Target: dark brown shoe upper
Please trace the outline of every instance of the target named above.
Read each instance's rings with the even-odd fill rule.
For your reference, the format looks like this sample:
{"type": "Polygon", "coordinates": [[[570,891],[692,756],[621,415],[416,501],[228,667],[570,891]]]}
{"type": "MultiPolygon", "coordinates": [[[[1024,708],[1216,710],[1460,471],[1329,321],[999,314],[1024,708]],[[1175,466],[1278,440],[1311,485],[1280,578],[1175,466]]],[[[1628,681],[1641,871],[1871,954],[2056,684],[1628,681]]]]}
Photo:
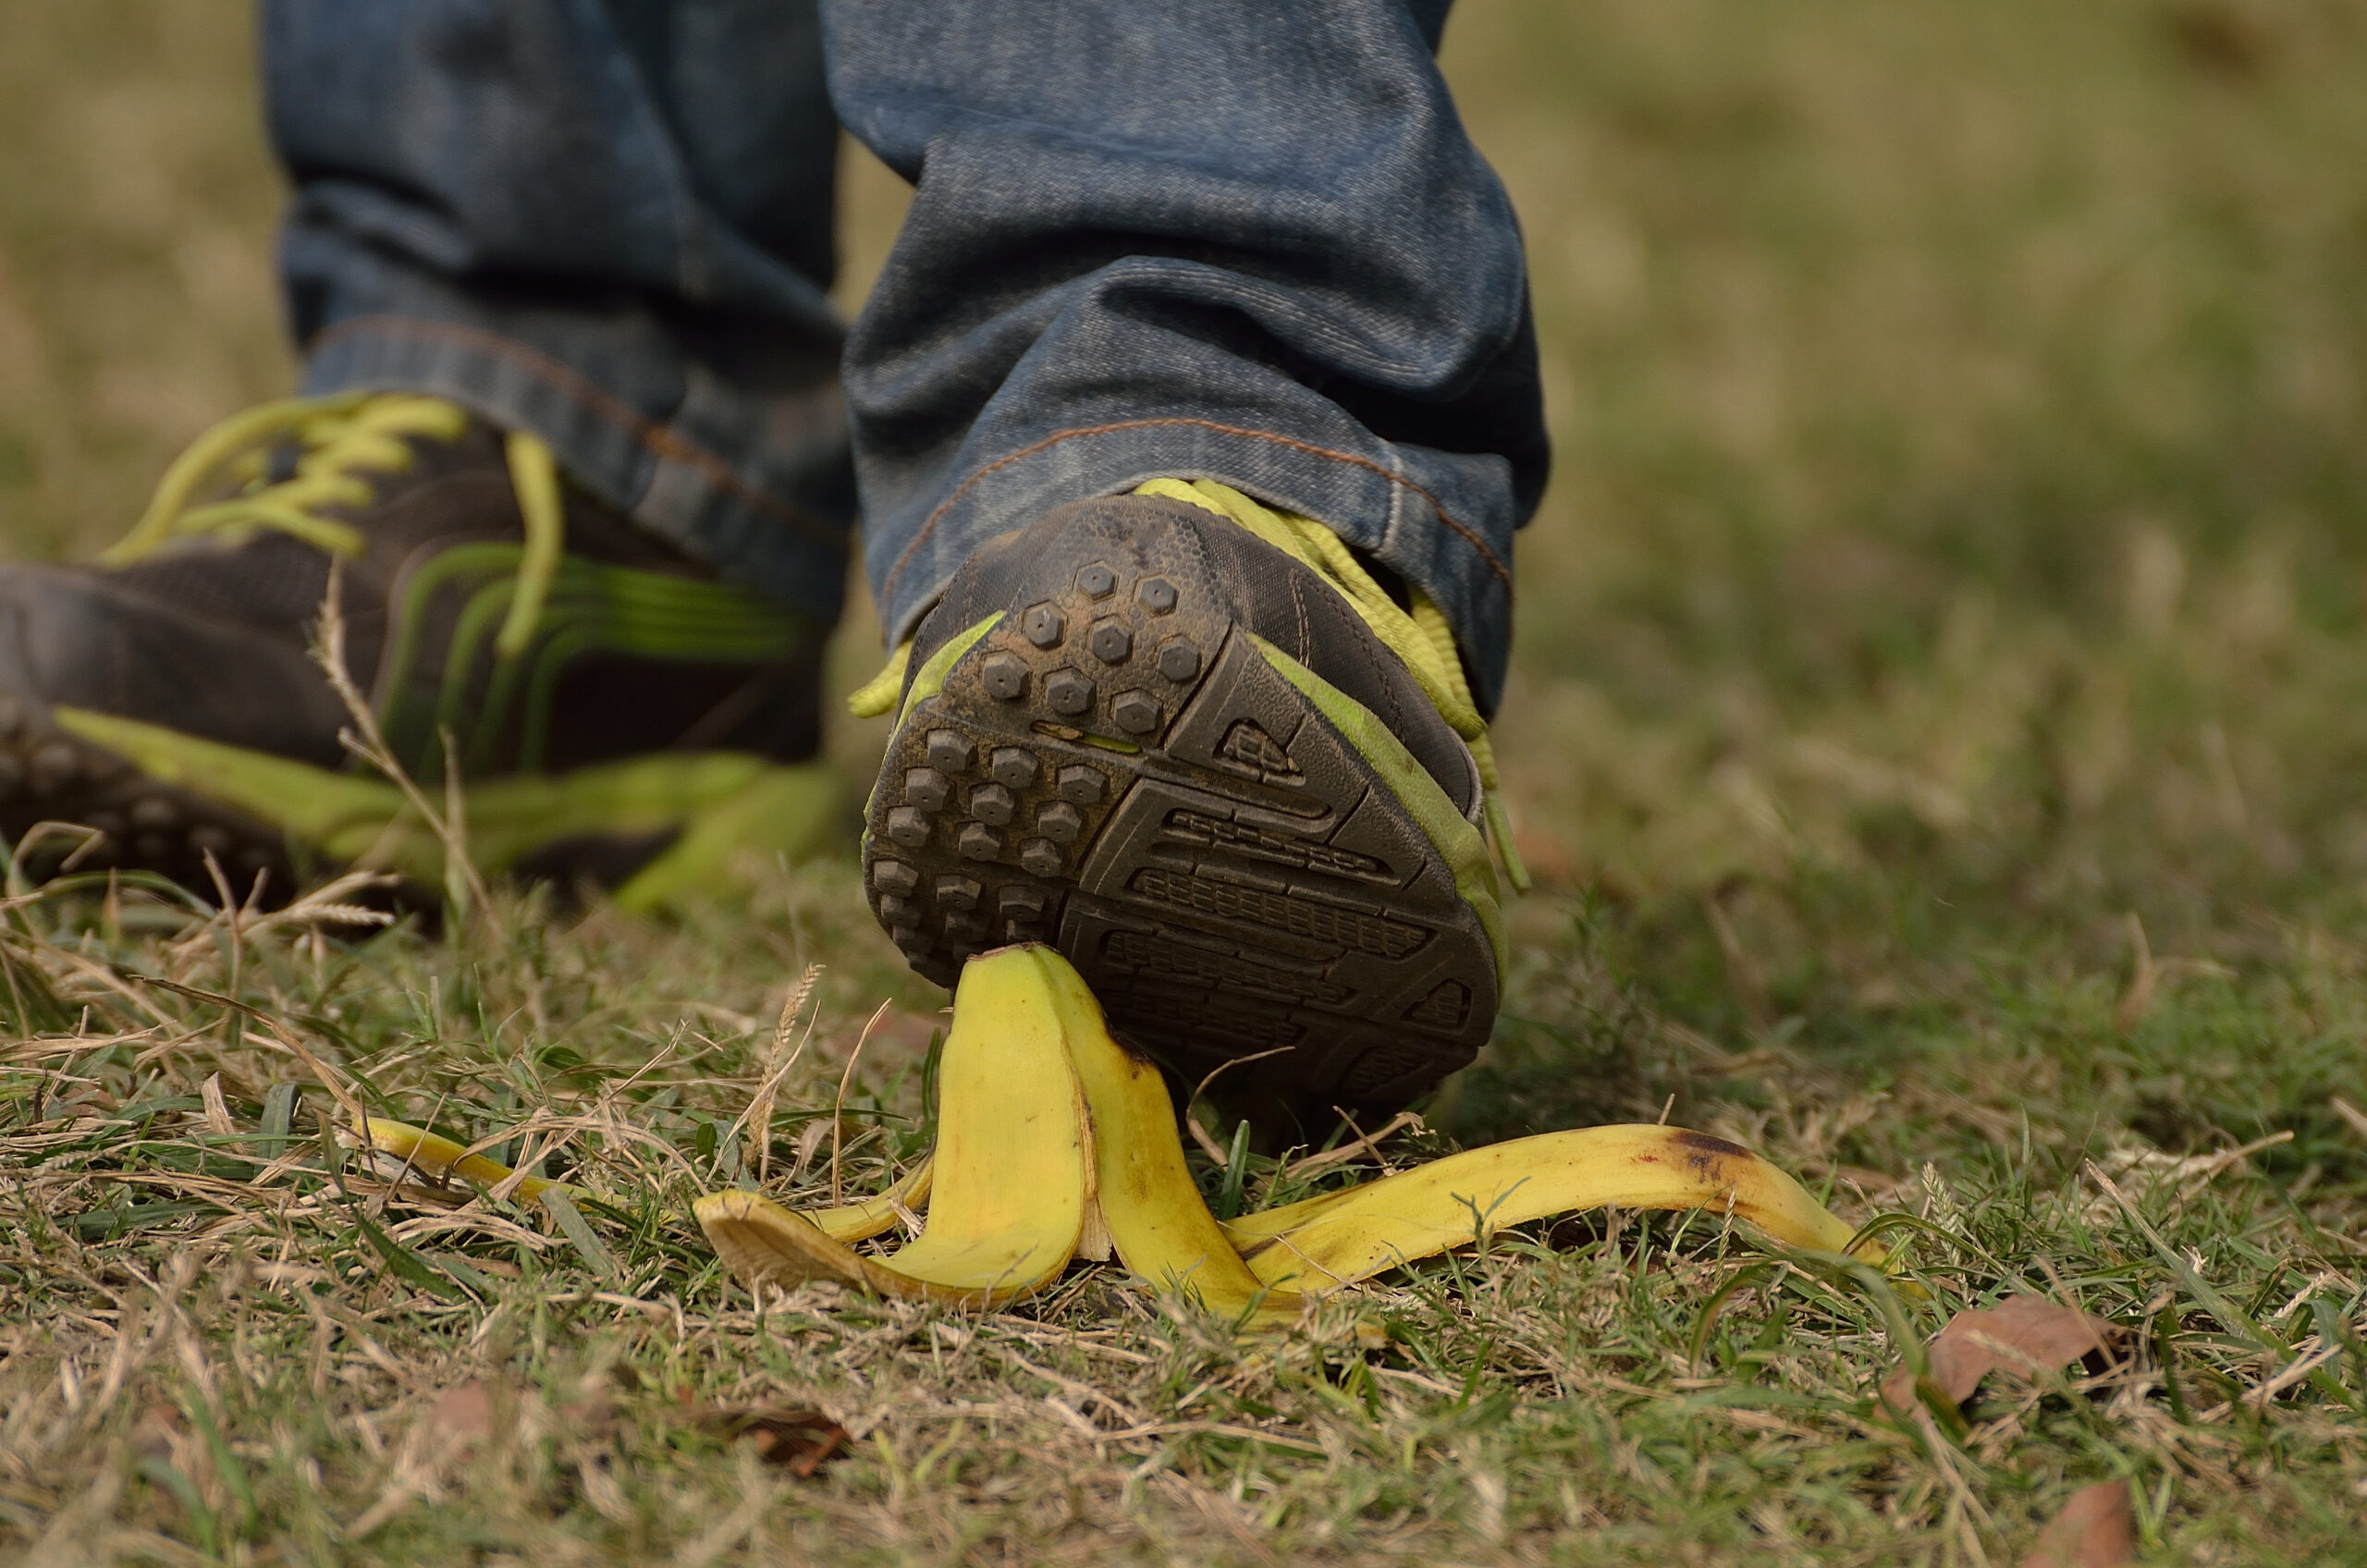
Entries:
{"type": "MultiPolygon", "coordinates": [[[[578,623],[619,624],[632,610],[597,604],[602,593],[645,599],[649,578],[704,584],[779,634],[754,654],[717,659],[656,646],[620,648],[553,615],[551,627],[507,673],[490,652],[484,591],[511,574],[523,526],[498,431],[474,422],[457,441],[411,438],[414,461],[402,474],[374,476],[370,505],[322,513],[357,527],[367,547],[341,569],[346,663],[409,766],[440,774],[439,724],[460,731],[466,772],[484,775],[526,766],[552,770],[672,747],[740,750],[802,761],[819,745],[818,657],[824,627],[713,582],[710,574],[609,509],[573,491],[566,498],[565,544],[578,623]],[[504,710],[472,734],[497,702],[504,710]]],[[[0,692],[117,715],[330,767],[346,760],[337,735],[350,720],[310,653],[330,575],[329,555],[288,534],[261,529],[242,539],[199,537],[175,542],[121,568],[24,565],[0,568],[0,692]]]]}

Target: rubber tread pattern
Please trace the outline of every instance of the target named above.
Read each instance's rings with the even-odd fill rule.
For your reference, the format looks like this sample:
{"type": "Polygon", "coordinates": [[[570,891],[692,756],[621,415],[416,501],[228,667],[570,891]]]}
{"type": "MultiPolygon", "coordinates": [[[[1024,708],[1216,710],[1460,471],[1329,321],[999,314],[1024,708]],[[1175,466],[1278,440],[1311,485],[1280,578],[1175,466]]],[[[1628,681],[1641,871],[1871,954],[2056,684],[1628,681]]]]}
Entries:
{"type": "Polygon", "coordinates": [[[57,728],[43,704],[0,691],[0,820],[10,846],[18,846],[28,868],[45,872],[67,864],[74,870],[147,869],[209,896],[216,891],[215,868],[234,899],[276,906],[296,891],[301,873],[282,833],[266,823],[141,773],[131,763],[57,728]],[[52,831],[38,842],[23,843],[28,831],[44,822],[98,830],[97,840],[76,831],[52,831]]]}
{"type": "MultiPolygon", "coordinates": [[[[938,620],[970,626],[998,608],[1003,618],[948,670],[942,688],[900,716],[868,813],[865,855],[871,908],[918,973],[950,987],[969,956],[1017,940],[1053,942],[1079,967],[1121,1034],[1191,1083],[1226,1061],[1282,1047],[1284,1054],[1233,1069],[1224,1079],[1236,1104],[1280,1100],[1305,1118],[1396,1107],[1468,1061],[1490,1032],[1497,1004],[1496,965],[1486,933],[1431,840],[1354,749],[1257,649],[1253,631],[1330,679],[1345,663],[1367,696],[1399,666],[1359,624],[1310,635],[1303,615],[1273,628],[1248,621],[1248,606],[1338,603],[1331,588],[1220,518],[1171,503],[1123,498],[1063,508],[996,545],[951,585],[938,620]],[[1232,578],[1245,569],[1266,575],[1248,594],[1232,578]],[[1344,630],[1371,646],[1341,648],[1344,630]]],[[[1393,688],[1398,731],[1445,786],[1467,778],[1467,761],[1418,724],[1393,688]]],[[[932,643],[930,624],[914,648],[915,668],[932,643]]]]}

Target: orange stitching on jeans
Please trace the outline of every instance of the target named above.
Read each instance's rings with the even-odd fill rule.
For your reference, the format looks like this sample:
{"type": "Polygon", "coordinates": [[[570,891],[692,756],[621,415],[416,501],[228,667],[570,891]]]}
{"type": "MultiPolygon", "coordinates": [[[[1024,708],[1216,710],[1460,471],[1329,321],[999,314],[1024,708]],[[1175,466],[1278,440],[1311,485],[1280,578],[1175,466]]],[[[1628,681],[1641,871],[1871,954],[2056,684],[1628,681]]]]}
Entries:
{"type": "Polygon", "coordinates": [[[989,474],[1061,442],[1075,437],[1162,425],[1185,425],[1225,435],[1267,441],[1368,470],[1394,486],[1419,496],[1429,504],[1436,516],[1474,548],[1509,592],[1513,582],[1508,568],[1472,530],[1448,513],[1434,494],[1367,459],[1275,434],[1186,416],[1167,416],[1134,420],[1060,431],[987,464],[967,476],[929,516],[901,553],[882,583],[879,597],[884,604],[892,597],[893,586],[907,564],[941,519],[967,490],[989,474]]]}
{"type": "Polygon", "coordinates": [[[566,365],[497,334],[474,328],[401,316],[366,315],[342,321],[315,335],[305,347],[309,349],[339,336],[365,329],[454,339],[509,359],[577,400],[596,417],[620,427],[653,454],[689,464],[716,485],[787,521],[819,543],[843,548],[846,535],[803,510],[742,480],[725,459],[686,439],[669,427],[649,421],[566,365]]]}

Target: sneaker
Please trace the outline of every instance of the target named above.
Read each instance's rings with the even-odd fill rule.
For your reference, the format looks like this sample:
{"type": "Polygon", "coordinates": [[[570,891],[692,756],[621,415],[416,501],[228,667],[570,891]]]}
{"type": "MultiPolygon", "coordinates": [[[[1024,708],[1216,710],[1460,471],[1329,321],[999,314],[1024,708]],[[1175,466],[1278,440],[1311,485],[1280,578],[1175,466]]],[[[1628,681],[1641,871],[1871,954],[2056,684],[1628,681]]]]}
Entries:
{"type": "Polygon", "coordinates": [[[958,572],[910,645],[893,734],[867,814],[864,852],[870,905],[916,971],[950,986],[969,956],[1013,941],[1052,942],[1079,968],[1120,1035],[1161,1060],[1187,1088],[1220,1068],[1228,1105],[1284,1107],[1313,1123],[1332,1109],[1393,1109],[1468,1061],[1489,1035],[1502,992],[1504,957],[1497,880],[1481,827],[1489,795],[1479,755],[1441,710],[1456,706],[1480,747],[1485,738],[1434,608],[1402,609],[1327,529],[1269,511],[1225,486],[1159,480],[1143,493],[1064,506],[981,548],[958,572]]]}
{"type": "Polygon", "coordinates": [[[614,512],[563,484],[540,441],[501,432],[436,398],[373,393],[273,404],[233,418],[177,460],[138,527],[94,565],[0,567],[0,833],[36,859],[77,846],[77,867],[146,869],[209,892],[219,871],[241,898],[264,876],[268,899],[332,866],[378,866],[432,885],[447,874],[442,842],[383,773],[362,767],[340,740],[362,706],[390,756],[440,813],[457,778],[463,830],[477,869],[602,883],[639,908],[702,881],[735,849],[795,851],[833,824],[834,786],[817,763],[820,623],[699,569],[614,512]],[[335,567],[352,701],[340,699],[313,649],[335,567]],[[43,829],[59,822],[98,829],[103,837],[43,829]]]}

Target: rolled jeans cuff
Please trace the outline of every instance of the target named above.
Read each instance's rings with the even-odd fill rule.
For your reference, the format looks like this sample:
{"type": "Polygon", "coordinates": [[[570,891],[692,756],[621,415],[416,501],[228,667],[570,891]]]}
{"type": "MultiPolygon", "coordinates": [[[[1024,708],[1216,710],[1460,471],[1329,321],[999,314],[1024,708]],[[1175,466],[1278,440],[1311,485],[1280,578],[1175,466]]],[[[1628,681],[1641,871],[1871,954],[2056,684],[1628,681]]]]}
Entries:
{"type": "Polygon", "coordinates": [[[988,538],[1024,526],[1054,505],[1127,491],[1157,477],[1218,480],[1277,508],[1314,519],[1432,597],[1453,628],[1483,704],[1492,707],[1509,657],[1512,517],[1508,462],[1499,457],[1452,453],[1372,438],[1337,446],[1204,417],[1165,414],[1060,429],[971,471],[912,531],[866,530],[867,563],[891,643],[910,634],[966,557],[988,538]]]}
{"type": "Polygon", "coordinates": [[[442,396],[503,428],[526,431],[545,440],[570,478],[710,570],[829,623],[841,612],[852,501],[844,406],[833,377],[824,374],[804,384],[754,391],[728,383],[693,356],[677,355],[654,377],[656,395],[632,401],[531,343],[482,324],[383,312],[346,318],[316,334],[308,345],[302,384],[308,396],[362,388],[442,396]]]}

